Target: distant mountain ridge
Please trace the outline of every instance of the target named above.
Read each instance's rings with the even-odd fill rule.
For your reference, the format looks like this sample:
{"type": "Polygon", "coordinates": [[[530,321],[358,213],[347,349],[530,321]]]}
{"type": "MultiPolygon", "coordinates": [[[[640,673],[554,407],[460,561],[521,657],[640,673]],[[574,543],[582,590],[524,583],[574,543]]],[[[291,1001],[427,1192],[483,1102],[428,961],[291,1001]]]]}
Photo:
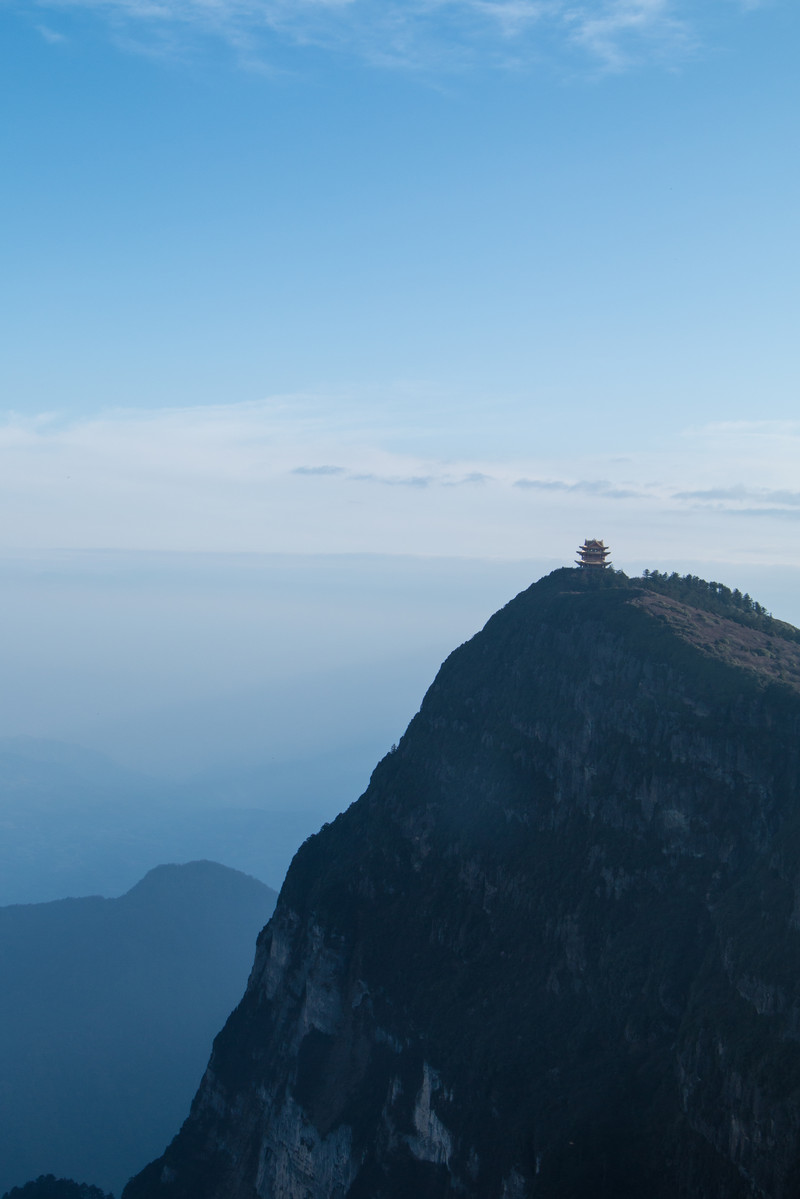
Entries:
{"type": "Polygon", "coordinates": [[[698,580],[556,570],[518,596],[446,660],[399,745],[378,764],[363,797],[298,851],[285,881],[274,916],[262,934],[245,996],[219,1036],[188,1119],[165,1153],[128,1184],[124,1199],[427,1199],[791,1199],[800,1185],[800,635],[733,591],[698,580]]]}
{"type": "Polygon", "coordinates": [[[156,780],[122,767],[101,755],[76,746],[29,737],[0,738],[0,905],[45,902],[67,896],[119,895],[161,860],[186,861],[210,856],[278,887],[297,846],[327,818],[368,778],[368,769],[362,766],[363,749],[325,755],[302,763],[268,763],[236,770],[232,767],[183,783],[156,780]]]}
{"type": "Polygon", "coordinates": [[[212,1035],[236,1003],[247,978],[256,936],[274,908],[275,892],[253,878],[209,861],[157,867],[120,899],[85,898],[0,908],[0,1137],[0,1192],[45,1173],[87,1178],[118,1194],[131,1172],[158,1147],[180,1117],[202,1073],[212,1035]]]}

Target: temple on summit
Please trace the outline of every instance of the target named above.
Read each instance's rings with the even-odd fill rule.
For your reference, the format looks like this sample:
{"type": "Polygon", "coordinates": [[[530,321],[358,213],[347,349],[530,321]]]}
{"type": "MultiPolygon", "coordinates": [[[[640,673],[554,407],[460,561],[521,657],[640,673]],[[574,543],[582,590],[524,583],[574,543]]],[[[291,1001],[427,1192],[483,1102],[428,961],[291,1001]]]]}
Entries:
{"type": "Polygon", "coordinates": [[[579,560],[575,560],[577,565],[583,568],[603,568],[611,564],[605,560],[610,552],[610,548],[606,548],[602,540],[588,539],[578,548],[579,560]]]}

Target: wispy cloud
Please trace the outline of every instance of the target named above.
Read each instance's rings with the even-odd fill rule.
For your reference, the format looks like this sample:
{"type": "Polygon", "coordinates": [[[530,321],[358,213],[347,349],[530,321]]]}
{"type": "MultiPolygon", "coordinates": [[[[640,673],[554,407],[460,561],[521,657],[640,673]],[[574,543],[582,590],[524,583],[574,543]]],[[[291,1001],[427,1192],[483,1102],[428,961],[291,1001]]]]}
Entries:
{"type": "Polygon", "coordinates": [[[483,485],[492,481],[492,476],[481,471],[472,470],[462,475],[454,475],[450,472],[440,470],[433,473],[404,475],[348,470],[341,466],[322,465],[320,466],[300,466],[292,469],[292,474],[310,477],[324,477],[337,476],[350,482],[365,483],[374,483],[391,486],[424,487],[435,485],[455,487],[483,485]]]}
{"type": "Polygon", "coordinates": [[[444,480],[448,486],[460,486],[483,485],[492,481],[492,476],[480,471],[472,471],[460,478],[444,480]]]}
{"type": "Polygon", "coordinates": [[[67,40],[65,35],[45,25],[39,24],[35,28],[42,38],[49,44],[54,45],[62,43],[67,40]]]}
{"type": "MultiPolygon", "coordinates": [[[[532,553],[571,560],[572,550],[585,535],[605,537],[619,560],[646,558],[657,544],[659,559],[720,557],[729,561],[797,561],[785,524],[800,515],[800,494],[795,487],[800,426],[764,422],[712,426],[674,437],[655,454],[627,446],[628,453],[547,455],[531,452],[509,460],[478,452],[460,455],[428,440],[406,405],[336,397],[283,396],[259,403],[149,411],[112,411],[74,422],[48,417],[0,421],[0,549],[90,549],[332,553],[373,553],[517,557],[532,553]]],[[[478,448],[486,441],[477,424],[470,441],[478,448]]],[[[495,416],[488,407],[482,415],[489,428],[495,416]]]]}
{"type": "Polygon", "coordinates": [[[292,473],[297,475],[320,476],[325,476],[340,475],[346,473],[345,468],[333,465],[320,465],[318,466],[300,466],[293,468],[292,473]]]}
{"type": "Polygon", "coordinates": [[[800,510],[797,508],[773,507],[766,507],[762,508],[743,508],[738,510],[738,513],[728,508],[727,513],[730,516],[740,515],[746,517],[775,518],[785,520],[796,520],[800,519],[800,510]]]}
{"type": "Polygon", "coordinates": [[[645,498],[646,494],[643,490],[617,486],[606,480],[581,480],[570,483],[560,480],[545,480],[525,478],[521,478],[514,481],[514,486],[518,488],[550,492],[557,492],[601,496],[612,499],[628,499],[645,498]]]}
{"type": "MultiPolygon", "coordinates": [[[[675,492],[675,499],[730,506],[758,503],[771,512],[777,511],[776,506],[783,508],[800,508],[800,492],[784,489],[750,488],[741,483],[730,487],[710,488],[692,491],[675,492]]],[[[757,511],[751,506],[748,511],[757,511]]]]}
{"type": "Polygon", "coordinates": [[[572,9],[566,15],[567,22],[573,25],[575,41],[610,70],[620,71],[645,56],[678,58],[683,56],[695,46],[696,35],[688,21],[677,16],[675,4],[670,0],[613,0],[605,4],[572,9]]]}
{"type": "Polygon", "coordinates": [[[610,70],[620,70],[636,62],[684,56],[696,40],[690,20],[681,14],[682,0],[482,0],[39,0],[39,9],[89,11],[107,22],[119,38],[129,37],[141,43],[150,39],[153,48],[187,43],[195,35],[215,37],[228,44],[244,62],[270,64],[279,45],[321,48],[354,54],[377,65],[423,69],[461,68],[474,63],[505,65],[549,57],[577,56],[610,70]]]}
{"type": "Polygon", "coordinates": [[[382,485],[419,488],[426,488],[436,480],[430,475],[395,476],[370,473],[360,474],[352,473],[347,476],[352,482],[369,483],[377,483],[382,485]]]}

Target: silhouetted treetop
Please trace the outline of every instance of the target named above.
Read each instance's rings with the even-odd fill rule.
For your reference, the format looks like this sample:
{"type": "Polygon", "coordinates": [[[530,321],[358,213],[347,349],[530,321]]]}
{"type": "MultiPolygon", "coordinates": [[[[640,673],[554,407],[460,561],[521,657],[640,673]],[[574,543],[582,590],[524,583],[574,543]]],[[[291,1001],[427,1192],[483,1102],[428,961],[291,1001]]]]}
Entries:
{"type": "Polygon", "coordinates": [[[114,1199],[113,1195],[104,1193],[100,1188],[84,1183],[78,1183],[70,1179],[56,1178],[51,1174],[39,1176],[36,1180],[30,1181],[5,1193],[2,1199],[114,1199]]]}

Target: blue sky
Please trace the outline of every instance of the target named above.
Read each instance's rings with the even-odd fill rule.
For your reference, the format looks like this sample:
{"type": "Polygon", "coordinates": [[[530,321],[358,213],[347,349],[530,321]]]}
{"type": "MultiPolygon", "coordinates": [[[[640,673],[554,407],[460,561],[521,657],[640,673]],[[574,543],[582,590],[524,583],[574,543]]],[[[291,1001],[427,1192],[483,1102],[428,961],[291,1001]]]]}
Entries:
{"type": "Polygon", "coordinates": [[[59,0],[20,4],[0,3],[3,41],[3,233],[4,410],[76,419],[117,408],[176,409],[312,395],[338,419],[345,406],[406,414],[409,445],[440,455],[574,449],[576,419],[591,444],[611,453],[653,448],[689,427],[733,420],[793,420],[796,414],[797,240],[797,6],[784,0],[758,5],[721,0],[689,5],[656,0],[386,4],[362,0],[287,4],[240,0],[59,0]],[[430,417],[452,429],[452,441],[427,436],[430,417]]]}
{"type": "MultiPolygon", "coordinates": [[[[512,581],[501,561],[537,569],[569,561],[583,536],[605,536],[620,567],[678,566],[746,585],[777,612],[798,561],[800,410],[798,403],[798,6],[794,1],[560,0],[0,0],[0,120],[3,355],[0,359],[0,555],[38,576],[48,561],[55,603],[71,552],[91,597],[98,551],[131,563],[206,555],[223,577],[222,555],[348,556],[353,587],[370,593],[368,558],[485,563],[498,580],[453,622],[452,637],[462,637],[512,581]]],[[[449,643],[446,625],[421,618],[395,642],[398,662],[413,644],[435,657],[449,643]]],[[[192,691],[245,685],[239,676],[192,674],[189,650],[174,659],[192,691]]],[[[413,567],[420,613],[427,596],[452,597],[465,582],[457,565],[447,586],[413,567]]],[[[170,588],[152,584],[151,626],[170,629],[170,588]]],[[[359,655],[359,630],[331,616],[343,660],[359,655]]],[[[297,567],[293,611],[326,583],[297,567]]],[[[403,607],[381,592],[387,644],[403,607]]],[[[116,677],[113,636],[92,669],[116,677]]],[[[229,589],[218,604],[219,629],[238,611],[229,589]]],[[[37,629],[21,601],[22,645],[34,644],[37,629]]],[[[136,576],[136,566],[120,567],[120,588],[136,576]]],[[[302,621],[292,626],[302,662],[302,621]]],[[[97,699],[88,676],[79,693],[97,699]]]]}

